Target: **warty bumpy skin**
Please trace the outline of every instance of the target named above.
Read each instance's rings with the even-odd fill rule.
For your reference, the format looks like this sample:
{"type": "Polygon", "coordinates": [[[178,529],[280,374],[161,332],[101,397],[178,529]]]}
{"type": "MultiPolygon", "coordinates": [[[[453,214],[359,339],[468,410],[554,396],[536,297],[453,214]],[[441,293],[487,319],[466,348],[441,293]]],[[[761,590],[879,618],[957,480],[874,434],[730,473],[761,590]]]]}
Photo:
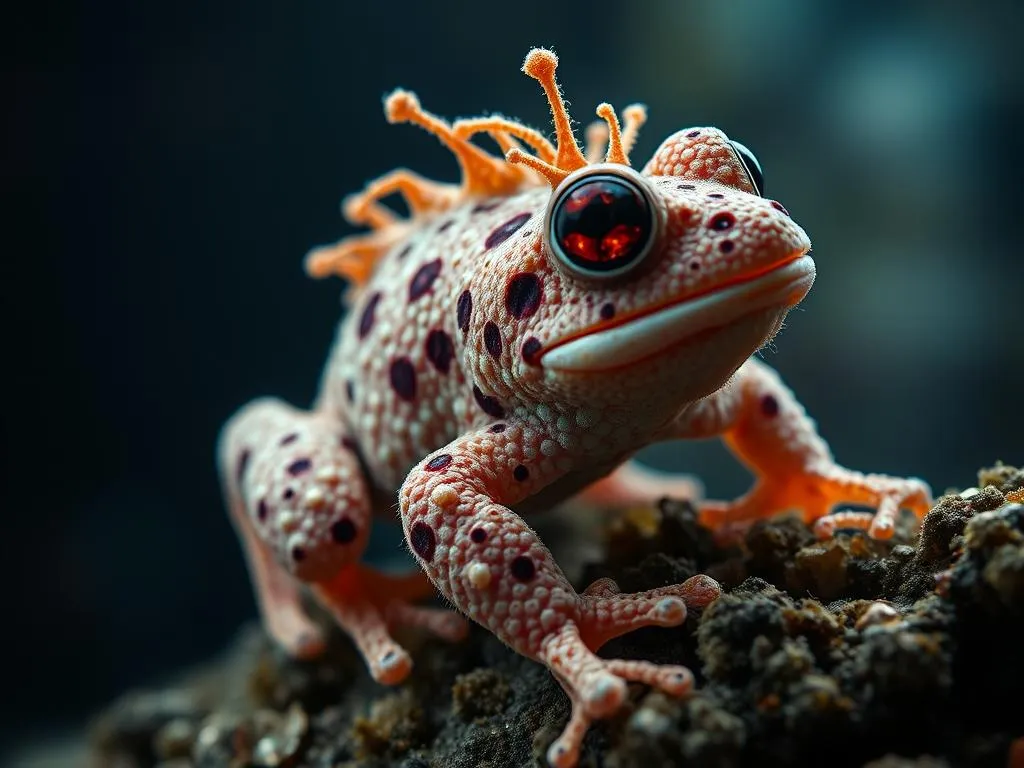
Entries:
{"type": "Polygon", "coordinates": [[[545,508],[576,493],[615,503],[649,502],[664,494],[693,495],[693,483],[639,471],[628,459],[642,447],[661,440],[720,436],[758,478],[748,495],[732,502],[698,501],[702,521],[726,538],[763,516],[798,508],[824,537],[840,526],[889,537],[901,507],[922,516],[930,507],[930,489],[919,480],[855,473],[836,464],[810,419],[773,371],[751,356],[774,336],[815,279],[809,239],[781,204],[761,196],[763,184],[750,156],[714,127],[690,128],[669,136],[639,173],[629,157],[646,112],[637,104],[624,110],[625,124],[603,103],[581,151],[555,79],[555,54],[538,48],[527,56],[523,70],[542,85],[553,113],[556,143],[516,121],[496,116],[448,123],[423,110],[413,93],[397,90],[384,101],[389,122],[412,122],[433,133],[454,153],[464,173],[461,185],[439,185],[404,169],[387,174],[344,202],[345,215],[371,231],[313,251],[306,264],[313,276],[342,275],[351,282],[351,309],[341,324],[316,403],[308,413],[267,398],[244,407],[223,430],[218,454],[228,507],[246,551],[265,625],[272,636],[295,657],[316,655],[323,647],[322,632],[300,608],[300,584],[305,583],[359,647],[375,679],[391,685],[405,679],[413,660],[389,635],[397,624],[415,625],[454,641],[466,633],[462,613],[519,652],[549,667],[572,701],[571,720],[547,753],[552,766],[574,766],[589,722],[615,713],[626,701],[626,681],[640,681],[679,696],[691,689],[693,677],[684,667],[601,659],[594,653],[605,641],[643,626],[682,624],[690,607],[708,605],[721,591],[708,576],[638,594],[623,594],[606,579],[577,594],[543,543],[514,509],[545,508]],[[392,514],[396,491],[406,540],[424,573],[395,578],[360,563],[373,514],[392,514]],[[459,613],[414,605],[438,589],[459,613]],[[402,219],[379,201],[390,194],[403,195],[411,215],[402,219]],[[486,133],[506,154],[493,156],[469,140],[486,133]],[[872,505],[879,511],[829,513],[839,502],[872,505]]]}

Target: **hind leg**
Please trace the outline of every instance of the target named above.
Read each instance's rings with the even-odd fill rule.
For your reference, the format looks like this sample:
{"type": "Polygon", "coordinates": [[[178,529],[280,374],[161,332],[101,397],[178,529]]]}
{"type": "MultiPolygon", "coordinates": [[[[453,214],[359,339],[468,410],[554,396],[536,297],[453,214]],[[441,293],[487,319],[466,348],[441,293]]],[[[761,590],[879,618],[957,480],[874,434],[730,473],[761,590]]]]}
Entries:
{"type": "Polygon", "coordinates": [[[377,572],[358,563],[368,540],[372,504],[353,445],[336,417],[326,412],[302,412],[276,400],[259,400],[242,409],[224,428],[219,451],[221,473],[231,517],[244,545],[264,624],[269,634],[290,654],[303,659],[321,652],[324,642],[321,630],[302,609],[300,584],[304,582],[360,649],[375,679],[389,684],[401,681],[412,667],[407,653],[390,637],[389,628],[401,624],[420,626],[454,640],[462,634],[465,625],[449,612],[411,606],[411,601],[430,595],[429,582],[420,574],[398,577],[377,572]]]}

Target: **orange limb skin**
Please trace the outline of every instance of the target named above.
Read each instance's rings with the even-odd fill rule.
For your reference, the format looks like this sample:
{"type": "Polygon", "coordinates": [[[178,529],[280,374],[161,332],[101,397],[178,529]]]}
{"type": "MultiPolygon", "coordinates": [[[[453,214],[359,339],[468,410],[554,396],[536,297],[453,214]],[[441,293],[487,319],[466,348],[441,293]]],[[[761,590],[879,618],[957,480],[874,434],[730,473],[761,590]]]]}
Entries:
{"type": "Polygon", "coordinates": [[[375,680],[386,685],[394,685],[403,681],[412,669],[412,660],[408,653],[392,639],[389,631],[399,626],[418,627],[451,642],[464,639],[469,627],[462,618],[450,611],[412,605],[410,601],[428,597],[433,591],[421,571],[399,577],[357,564],[344,569],[332,580],[311,585],[313,593],[332,614],[341,628],[353,639],[375,680]]]}
{"type": "Polygon", "coordinates": [[[671,437],[722,437],[732,452],[750,468],[757,478],[750,492],[732,502],[704,502],[700,508],[700,520],[727,540],[757,520],[790,510],[800,510],[806,523],[816,523],[815,531],[825,538],[841,527],[866,530],[873,539],[891,538],[900,509],[910,509],[920,520],[932,507],[931,489],[922,480],[859,473],[836,464],[825,442],[818,436],[815,426],[776,373],[759,361],[751,358],[742,366],[730,383],[689,410],[670,428],[671,437]],[[859,504],[876,507],[876,513],[844,512],[828,515],[839,504],[859,504]]]}

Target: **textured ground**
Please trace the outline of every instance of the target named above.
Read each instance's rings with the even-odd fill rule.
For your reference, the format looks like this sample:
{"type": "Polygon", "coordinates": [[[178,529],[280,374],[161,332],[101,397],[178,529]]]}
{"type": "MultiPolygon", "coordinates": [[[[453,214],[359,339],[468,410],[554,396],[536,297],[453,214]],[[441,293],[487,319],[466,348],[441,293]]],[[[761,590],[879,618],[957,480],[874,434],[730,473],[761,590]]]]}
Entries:
{"type": "MultiPolygon", "coordinates": [[[[802,523],[789,519],[756,524],[736,547],[720,548],[693,521],[692,508],[667,500],[655,509],[624,512],[609,532],[608,557],[585,568],[580,583],[611,575],[625,591],[647,589],[706,572],[722,582],[728,593],[677,629],[645,629],[609,644],[601,654],[687,664],[698,674],[699,693],[681,702],[636,686],[631,710],[590,730],[581,766],[831,766],[1024,766],[1024,503],[1024,471],[1000,466],[979,474],[978,490],[942,497],[925,521],[919,538],[901,530],[892,543],[873,542],[853,533],[819,544],[802,523]]],[[[96,765],[174,768],[228,766],[372,766],[464,768],[536,765],[568,715],[568,701],[546,671],[510,652],[478,628],[458,647],[402,635],[417,664],[411,682],[393,691],[372,684],[347,641],[338,637],[325,660],[303,664],[291,662],[270,646],[257,628],[247,628],[222,658],[164,688],[127,694],[99,717],[91,730],[96,765]]]]}

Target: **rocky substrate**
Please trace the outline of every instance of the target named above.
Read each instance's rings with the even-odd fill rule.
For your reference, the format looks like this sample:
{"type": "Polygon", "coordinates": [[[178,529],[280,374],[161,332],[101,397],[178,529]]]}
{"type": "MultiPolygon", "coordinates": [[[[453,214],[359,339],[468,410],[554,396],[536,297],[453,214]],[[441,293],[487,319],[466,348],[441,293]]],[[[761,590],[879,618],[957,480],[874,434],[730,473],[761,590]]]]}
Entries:
{"type": "MultiPolygon", "coordinates": [[[[697,524],[690,504],[666,500],[654,509],[625,511],[609,531],[606,559],[586,566],[580,585],[606,575],[616,579],[624,591],[645,590],[707,572],[722,583],[727,593],[677,629],[643,629],[608,644],[601,655],[687,664],[697,674],[698,692],[683,702],[636,685],[629,710],[590,729],[580,766],[675,766],[919,766],[1024,766],[1024,470],[999,466],[979,472],[978,487],[941,497],[916,535],[908,525],[884,544],[847,531],[820,543],[802,522],[789,518],[756,523],[739,543],[722,548],[697,524]]],[[[417,664],[409,682],[390,691],[372,683],[347,639],[337,636],[323,660],[295,663],[273,648],[258,628],[247,628],[222,658],[166,687],[127,694],[98,718],[91,731],[96,765],[173,768],[228,766],[466,768],[538,765],[570,713],[567,699],[545,669],[514,654],[478,627],[457,647],[411,635],[400,636],[417,664]]]]}

